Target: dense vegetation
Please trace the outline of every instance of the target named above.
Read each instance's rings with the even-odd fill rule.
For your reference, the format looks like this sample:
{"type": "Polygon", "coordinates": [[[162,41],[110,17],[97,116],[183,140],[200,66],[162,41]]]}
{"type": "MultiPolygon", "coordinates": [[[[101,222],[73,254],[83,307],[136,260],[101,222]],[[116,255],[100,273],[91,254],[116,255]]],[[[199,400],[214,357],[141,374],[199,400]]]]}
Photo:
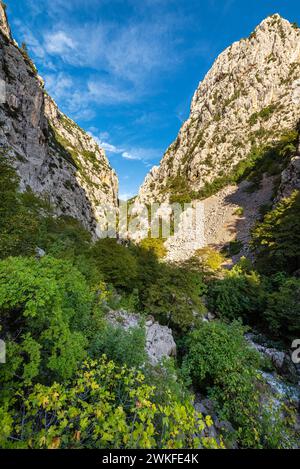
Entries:
{"type": "Polygon", "coordinates": [[[0,446],[7,448],[175,448],[222,447],[233,439],[239,447],[261,448],[288,447],[294,444],[289,431],[290,421],[260,400],[263,382],[257,371],[264,366],[259,356],[250,350],[244,338],[245,327],[237,320],[260,327],[269,333],[286,341],[299,332],[299,280],[291,275],[298,264],[297,237],[298,223],[292,233],[281,226],[278,250],[272,241],[269,246],[259,240],[275,236],[269,217],[294,217],[296,213],[291,211],[298,199],[295,195],[280,208],[280,214],[268,213],[254,234],[255,248],[259,255],[278,260],[278,270],[271,275],[258,266],[258,272],[245,260],[227,274],[222,269],[223,256],[210,249],[200,250],[195,257],[184,265],[174,267],[160,261],[161,243],[146,241],[139,246],[132,244],[126,246],[113,239],[105,239],[92,242],[90,235],[77,221],[67,217],[54,217],[50,206],[28,191],[21,194],[18,190],[18,177],[2,155],[0,161],[0,335],[7,345],[7,365],[0,365],[0,446]],[[161,323],[172,327],[179,351],[177,360],[170,360],[156,367],[150,364],[145,353],[145,336],[143,321],[150,313],[161,323]],[[207,436],[212,420],[196,413],[193,406],[192,389],[212,399],[219,419],[231,421],[232,430],[224,429],[218,440],[207,436]],[[141,314],[141,326],[127,331],[106,321],[107,312],[121,308],[141,314]],[[278,252],[283,239],[290,248],[290,260],[286,266],[278,252]],[[207,306],[219,316],[219,320],[211,323],[202,322],[207,306]],[[261,244],[265,250],[260,254],[261,244]]]}

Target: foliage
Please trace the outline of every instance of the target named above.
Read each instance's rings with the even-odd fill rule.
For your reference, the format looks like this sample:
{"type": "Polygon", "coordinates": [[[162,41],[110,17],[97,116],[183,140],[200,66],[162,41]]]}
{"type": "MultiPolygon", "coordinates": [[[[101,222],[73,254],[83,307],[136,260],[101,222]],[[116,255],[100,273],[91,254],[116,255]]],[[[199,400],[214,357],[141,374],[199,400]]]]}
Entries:
{"type": "Polygon", "coordinates": [[[260,111],[253,114],[252,115],[249,120],[250,125],[254,125],[255,124],[260,120],[264,121],[268,120],[275,111],[277,108],[277,106],[275,105],[271,105],[269,106],[264,108],[260,111]]]}
{"type": "Polygon", "coordinates": [[[224,256],[219,252],[210,247],[206,247],[196,251],[194,256],[195,264],[198,263],[200,270],[204,272],[210,271],[214,272],[220,270],[222,265],[225,260],[224,256]]]}
{"type": "Polygon", "coordinates": [[[157,258],[162,258],[166,256],[167,252],[167,250],[164,245],[165,239],[157,238],[146,238],[141,241],[140,246],[144,249],[153,250],[157,258]]]}
{"type": "Polygon", "coordinates": [[[126,331],[121,326],[117,327],[110,324],[106,323],[94,337],[89,347],[89,355],[94,358],[98,357],[104,354],[116,363],[122,365],[126,365],[130,367],[141,367],[147,362],[147,356],[145,350],[146,341],[145,336],[145,331],[144,327],[132,328],[126,331]]]}
{"type": "Polygon", "coordinates": [[[14,448],[106,448],[183,448],[218,447],[215,440],[195,436],[201,433],[206,426],[200,415],[196,415],[191,402],[180,403],[170,394],[168,404],[157,405],[152,402],[154,388],[144,383],[144,377],[140,372],[124,367],[120,367],[102,357],[100,361],[87,361],[73,380],[64,384],[53,383],[50,387],[37,384],[30,393],[18,395],[15,409],[9,410],[2,409],[1,434],[3,447],[14,448]]]}
{"type": "Polygon", "coordinates": [[[169,265],[162,265],[157,276],[149,288],[145,299],[144,306],[145,311],[149,311],[163,324],[167,324],[180,333],[192,327],[197,321],[195,313],[201,314],[205,312],[205,308],[201,299],[206,290],[202,278],[198,273],[190,271],[183,267],[176,267],[169,265]]]}
{"type": "Polygon", "coordinates": [[[94,306],[94,296],[90,291],[84,277],[71,265],[64,261],[57,260],[49,257],[45,257],[38,261],[32,258],[9,258],[0,262],[0,311],[2,327],[2,334],[7,343],[7,354],[10,367],[0,367],[2,382],[18,385],[19,381],[29,385],[33,380],[65,379],[71,377],[81,360],[85,358],[90,327],[93,320],[93,328],[97,329],[97,315],[102,313],[94,306]]]}
{"type": "Polygon", "coordinates": [[[224,278],[217,280],[210,285],[209,292],[209,307],[215,311],[223,318],[231,320],[239,318],[243,318],[247,322],[252,324],[259,321],[259,317],[264,305],[264,286],[260,276],[253,270],[249,271],[244,269],[242,262],[229,271],[225,273],[224,278]]]}
{"type": "Polygon", "coordinates": [[[272,273],[278,271],[285,271],[291,273],[300,268],[300,193],[296,191],[289,197],[280,201],[276,207],[266,215],[262,223],[258,224],[253,232],[252,239],[253,246],[256,252],[258,263],[257,261],[258,268],[267,273],[272,273]]]}
{"type": "Polygon", "coordinates": [[[222,252],[224,252],[224,254],[229,256],[231,257],[239,254],[241,251],[243,247],[243,245],[242,241],[235,239],[237,240],[230,241],[224,248],[222,252]]]}
{"type": "Polygon", "coordinates": [[[296,337],[300,337],[300,304],[299,300],[300,296],[300,280],[295,278],[288,278],[283,281],[278,290],[269,294],[267,298],[267,304],[264,316],[269,331],[277,338],[281,337],[286,340],[289,346],[291,342],[296,337]]]}
{"type": "Polygon", "coordinates": [[[103,274],[104,278],[107,283],[112,283],[117,289],[121,289],[127,291],[132,291],[135,287],[137,279],[137,261],[129,248],[121,245],[114,239],[99,239],[92,247],[90,253],[91,258],[95,263],[95,264],[103,274]]]}
{"type": "MultiPolygon", "coordinates": [[[[258,354],[247,346],[244,337],[244,328],[237,322],[227,325],[221,322],[204,323],[201,328],[190,333],[186,341],[187,353],[183,361],[183,369],[187,376],[191,378],[195,386],[202,391],[206,391],[216,403],[220,418],[228,420],[235,426],[237,440],[242,447],[259,448],[275,447],[279,448],[283,444],[288,444],[287,440],[283,442],[277,432],[280,427],[274,428],[274,414],[272,408],[261,408],[259,386],[260,378],[257,370],[260,360],[258,354]]],[[[285,427],[280,430],[287,431],[285,427]]]]}
{"type": "Polygon", "coordinates": [[[29,190],[22,194],[18,192],[19,179],[16,175],[15,170],[11,168],[5,156],[0,154],[0,185],[1,189],[0,194],[0,259],[10,255],[30,255],[34,253],[38,237],[42,229],[40,222],[40,212],[46,208],[29,190]]]}

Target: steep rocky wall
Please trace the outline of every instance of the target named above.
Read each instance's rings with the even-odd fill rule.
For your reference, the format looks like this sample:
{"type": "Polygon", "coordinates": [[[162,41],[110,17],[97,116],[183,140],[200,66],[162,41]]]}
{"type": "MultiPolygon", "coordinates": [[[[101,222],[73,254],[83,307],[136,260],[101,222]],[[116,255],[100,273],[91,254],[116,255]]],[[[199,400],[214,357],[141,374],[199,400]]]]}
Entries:
{"type": "Polygon", "coordinates": [[[60,111],[57,106],[44,90],[44,85],[26,51],[19,48],[16,42],[12,40],[3,5],[0,3],[0,78],[5,84],[5,98],[0,101],[0,147],[16,168],[20,176],[22,190],[29,186],[35,193],[46,196],[54,206],[58,215],[65,214],[76,218],[95,235],[99,235],[99,226],[107,207],[118,207],[118,182],[116,174],[111,168],[104,152],[91,137],[60,111]]]}
{"type": "Polygon", "coordinates": [[[188,192],[196,194],[207,184],[232,173],[240,161],[246,159],[253,147],[258,147],[271,141],[275,141],[287,130],[295,128],[300,116],[299,96],[300,82],[300,30],[277,14],[263,21],[248,38],[235,43],[224,51],[218,58],[196,91],[192,102],[190,117],[183,125],[176,140],[166,152],[159,167],[154,167],[148,175],[140,190],[138,202],[148,202],[168,200],[170,195],[188,192]]]}

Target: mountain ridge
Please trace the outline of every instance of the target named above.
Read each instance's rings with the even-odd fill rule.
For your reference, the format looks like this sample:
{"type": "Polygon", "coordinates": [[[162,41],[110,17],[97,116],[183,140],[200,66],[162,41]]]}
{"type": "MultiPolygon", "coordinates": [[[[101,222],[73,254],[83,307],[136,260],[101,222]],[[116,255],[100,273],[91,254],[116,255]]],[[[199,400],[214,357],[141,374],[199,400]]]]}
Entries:
{"type": "Polygon", "coordinates": [[[0,147],[15,167],[19,175],[22,191],[28,187],[35,193],[47,198],[54,207],[57,215],[68,215],[77,219],[97,237],[101,235],[101,228],[107,210],[118,209],[118,180],[115,172],[110,166],[104,150],[100,148],[93,138],[84,131],[73,121],[60,111],[57,105],[44,89],[44,84],[28,54],[26,48],[20,48],[12,38],[5,8],[1,2],[0,7],[1,30],[0,41],[0,78],[5,84],[5,98],[0,110],[0,147]]]}
{"type": "Polygon", "coordinates": [[[299,90],[297,83],[300,71],[300,29],[276,14],[263,20],[255,29],[249,38],[235,42],[221,53],[197,88],[192,99],[190,116],[181,128],[177,138],[166,151],[159,165],[152,168],[141,187],[138,196],[139,202],[150,203],[154,201],[189,201],[193,199],[201,198],[201,190],[216,179],[230,175],[237,165],[247,158],[253,148],[273,142],[282,134],[296,128],[300,118],[299,106],[292,100],[299,90]],[[191,193],[188,198],[184,197],[185,193],[191,193]]]}

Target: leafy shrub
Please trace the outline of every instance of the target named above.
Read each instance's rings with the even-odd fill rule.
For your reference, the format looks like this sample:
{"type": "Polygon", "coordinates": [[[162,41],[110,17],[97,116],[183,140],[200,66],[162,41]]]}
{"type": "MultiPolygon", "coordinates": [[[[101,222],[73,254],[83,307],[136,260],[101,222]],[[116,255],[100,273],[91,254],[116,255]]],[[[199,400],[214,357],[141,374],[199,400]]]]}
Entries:
{"type": "Polygon", "coordinates": [[[167,250],[164,245],[165,240],[160,238],[145,238],[145,239],[141,241],[140,245],[143,249],[152,250],[158,258],[162,258],[166,256],[167,252],[167,250]]]}
{"type": "Polygon", "coordinates": [[[291,273],[300,268],[300,193],[296,191],[289,197],[279,202],[275,209],[268,213],[265,217],[262,223],[259,223],[254,230],[252,236],[252,244],[257,256],[257,262],[258,268],[267,273],[273,273],[277,271],[285,271],[291,273]]]}
{"type": "Polygon", "coordinates": [[[259,275],[254,271],[245,271],[240,265],[236,265],[234,268],[226,273],[223,279],[220,279],[210,284],[209,292],[209,307],[215,311],[223,318],[231,320],[241,318],[250,324],[259,321],[261,311],[263,311],[265,298],[264,293],[264,286],[259,275]]]}
{"type": "Polygon", "coordinates": [[[32,258],[9,258],[0,262],[0,312],[2,327],[1,333],[7,344],[7,353],[9,366],[5,365],[0,370],[2,382],[17,384],[21,382],[30,384],[34,378],[48,381],[52,378],[63,379],[69,378],[77,368],[81,360],[85,358],[92,320],[95,330],[97,326],[97,314],[102,314],[94,305],[94,296],[90,291],[84,278],[74,267],[66,262],[47,257],[38,261],[32,258]]]}
{"type": "Polygon", "coordinates": [[[205,247],[196,251],[194,258],[195,264],[199,264],[199,269],[204,272],[210,272],[210,271],[214,272],[220,270],[222,265],[225,260],[224,256],[219,252],[209,247],[205,247]]]}
{"type": "Polygon", "coordinates": [[[299,300],[300,296],[300,279],[291,278],[290,279],[286,279],[280,287],[278,291],[269,294],[267,298],[267,305],[264,314],[264,318],[267,324],[269,331],[277,338],[279,337],[285,339],[290,346],[291,341],[300,336],[300,304],[299,300]]]}
{"type": "Polygon", "coordinates": [[[226,254],[231,257],[239,254],[241,251],[243,247],[243,245],[242,241],[238,240],[234,240],[234,241],[229,242],[229,244],[225,246],[225,247],[223,250],[224,254],[226,254]]]}
{"type": "Polygon", "coordinates": [[[90,356],[94,358],[98,357],[104,354],[116,363],[122,365],[126,365],[130,367],[141,367],[147,360],[147,356],[145,350],[145,331],[144,327],[132,328],[126,331],[121,327],[117,327],[107,323],[94,337],[90,345],[90,356]]]}
{"type": "Polygon", "coordinates": [[[178,332],[182,333],[188,329],[197,322],[197,318],[194,313],[202,314],[205,310],[201,297],[205,293],[206,289],[201,276],[195,272],[192,272],[184,268],[175,267],[170,265],[162,265],[156,278],[154,278],[152,284],[149,288],[143,305],[146,312],[153,314],[162,324],[168,324],[178,332]]]}
{"type": "Polygon", "coordinates": [[[49,387],[37,384],[30,393],[16,395],[15,409],[1,409],[1,446],[8,448],[98,448],[121,448],[175,448],[219,447],[215,440],[196,436],[200,434],[206,426],[200,415],[196,414],[191,402],[178,402],[170,393],[168,404],[157,405],[153,403],[154,388],[144,383],[144,377],[140,372],[108,362],[105,357],[98,361],[86,362],[75,378],[69,382],[62,384],[55,383],[49,387]]]}
{"type": "Polygon", "coordinates": [[[137,262],[130,249],[119,244],[115,239],[99,239],[93,246],[90,252],[91,258],[95,264],[103,274],[106,282],[113,284],[115,288],[127,291],[128,292],[133,291],[136,285],[137,277],[137,262]]]}
{"type": "Polygon", "coordinates": [[[216,404],[220,419],[229,420],[235,427],[237,440],[240,446],[253,448],[272,447],[278,448],[294,444],[285,437],[289,430],[287,424],[283,424],[282,416],[277,415],[272,406],[261,407],[260,396],[261,378],[257,371],[260,361],[258,354],[247,346],[244,336],[244,329],[239,323],[225,324],[217,321],[212,323],[204,323],[201,328],[190,333],[187,338],[186,343],[187,353],[183,361],[183,368],[185,373],[192,381],[194,386],[207,394],[216,404]]]}

